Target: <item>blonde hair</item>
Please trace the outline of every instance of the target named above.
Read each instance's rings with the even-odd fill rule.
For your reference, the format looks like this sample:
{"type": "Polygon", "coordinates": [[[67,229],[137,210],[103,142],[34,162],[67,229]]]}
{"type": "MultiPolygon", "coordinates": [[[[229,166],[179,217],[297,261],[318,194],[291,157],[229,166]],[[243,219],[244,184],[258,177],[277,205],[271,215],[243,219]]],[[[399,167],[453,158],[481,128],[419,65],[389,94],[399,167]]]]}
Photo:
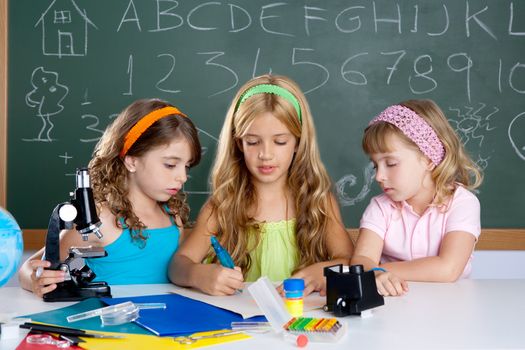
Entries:
{"type": "Polygon", "coordinates": [[[245,164],[242,153],[239,148],[238,143],[256,117],[269,112],[285,125],[297,140],[297,150],[288,172],[287,185],[295,200],[296,224],[296,243],[300,253],[298,269],[329,258],[326,243],[326,229],[331,209],[330,194],[331,183],[326,170],[320,159],[313,120],[306,98],[297,85],[287,77],[268,75],[264,75],[253,79],[242,86],[231,102],[219,139],[217,154],[211,173],[212,195],[209,200],[212,210],[212,215],[216,215],[219,229],[219,235],[221,242],[231,254],[236,264],[245,272],[251,267],[249,252],[255,248],[260,240],[260,226],[250,214],[257,202],[257,193],[251,181],[251,175],[245,164]],[[242,94],[251,87],[261,84],[270,84],[279,86],[291,92],[298,99],[302,116],[302,124],[294,107],[287,99],[275,94],[267,93],[255,94],[239,105],[236,111],[236,106],[242,94]],[[257,235],[255,239],[250,240],[248,236],[250,229],[254,229],[257,235]],[[250,242],[254,242],[255,246],[249,246],[250,242]]]}
{"type": "MultiPolygon", "coordinates": [[[[89,169],[95,200],[98,206],[106,205],[115,217],[115,224],[119,227],[123,227],[118,220],[123,219],[126,226],[130,231],[132,238],[143,245],[147,238],[142,232],[146,227],[135,214],[132,209],[132,205],[128,198],[128,188],[127,183],[128,173],[123,160],[119,154],[124,144],[125,137],[129,131],[142,117],[155,110],[172,105],[157,99],[143,99],[136,101],[123,110],[106,130],[94,149],[93,157],[89,164],[89,169]]],[[[201,155],[201,149],[197,130],[189,118],[173,114],[160,119],[151,125],[137,140],[128,151],[126,155],[137,157],[142,156],[153,148],[168,144],[176,138],[185,138],[189,144],[192,154],[191,166],[198,165],[201,155]]],[[[160,205],[167,205],[171,216],[179,216],[183,224],[187,222],[189,211],[185,194],[181,192],[160,205]]]]}
{"type": "MultiPolygon", "coordinates": [[[[480,186],[483,177],[481,171],[474,161],[470,158],[455,131],[451,126],[443,112],[433,100],[408,100],[398,104],[410,109],[416,113],[428,123],[436,133],[445,148],[445,155],[442,161],[432,171],[431,175],[436,187],[436,194],[433,202],[434,206],[444,206],[455,191],[455,184],[459,183],[471,191],[480,186]]],[[[406,144],[423,155],[416,144],[397,127],[387,122],[378,122],[366,128],[362,142],[362,147],[366,154],[381,153],[392,151],[386,141],[389,135],[396,135],[406,144]]]]}

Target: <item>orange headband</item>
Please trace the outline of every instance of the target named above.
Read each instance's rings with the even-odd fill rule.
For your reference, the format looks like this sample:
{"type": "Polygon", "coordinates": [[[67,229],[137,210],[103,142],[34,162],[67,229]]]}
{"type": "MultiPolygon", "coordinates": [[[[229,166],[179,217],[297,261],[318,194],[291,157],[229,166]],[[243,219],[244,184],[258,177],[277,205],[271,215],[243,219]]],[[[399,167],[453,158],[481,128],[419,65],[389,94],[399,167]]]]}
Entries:
{"type": "Polygon", "coordinates": [[[175,114],[187,117],[186,115],[179,111],[176,107],[168,106],[153,111],[149,113],[140,119],[129,131],[126,135],[124,141],[124,145],[120,153],[120,157],[123,158],[132,146],[143,133],[154,123],[158,120],[167,116],[175,114]]]}

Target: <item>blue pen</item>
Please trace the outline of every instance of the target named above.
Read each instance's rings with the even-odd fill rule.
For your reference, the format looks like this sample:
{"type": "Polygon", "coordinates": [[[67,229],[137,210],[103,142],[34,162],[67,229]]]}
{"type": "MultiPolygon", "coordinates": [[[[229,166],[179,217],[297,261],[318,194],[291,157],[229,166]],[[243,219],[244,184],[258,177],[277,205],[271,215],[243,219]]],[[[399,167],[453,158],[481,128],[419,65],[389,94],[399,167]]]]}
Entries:
{"type": "Polygon", "coordinates": [[[227,251],[220,245],[216,237],[215,236],[211,236],[211,244],[216,254],[218,259],[222,266],[232,269],[235,267],[234,263],[231,257],[227,251]]]}

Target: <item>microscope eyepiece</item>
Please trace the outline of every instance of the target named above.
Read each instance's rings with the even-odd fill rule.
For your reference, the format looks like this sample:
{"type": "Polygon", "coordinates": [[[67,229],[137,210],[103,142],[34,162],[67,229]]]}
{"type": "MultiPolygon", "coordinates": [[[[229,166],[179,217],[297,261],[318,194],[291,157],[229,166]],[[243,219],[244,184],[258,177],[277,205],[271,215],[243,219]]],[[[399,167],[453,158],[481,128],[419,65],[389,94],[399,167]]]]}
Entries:
{"type": "Polygon", "coordinates": [[[99,239],[103,237],[99,229],[101,224],[97,214],[93,193],[91,187],[89,173],[87,168],[77,169],[76,176],[76,181],[77,187],[74,194],[74,197],[71,202],[77,209],[79,213],[74,221],[77,229],[82,236],[83,240],[87,240],[87,234],[94,233],[99,239]]]}
{"type": "Polygon", "coordinates": [[[79,188],[90,188],[90,180],[89,173],[87,168],[81,168],[76,170],[76,187],[79,188]]]}

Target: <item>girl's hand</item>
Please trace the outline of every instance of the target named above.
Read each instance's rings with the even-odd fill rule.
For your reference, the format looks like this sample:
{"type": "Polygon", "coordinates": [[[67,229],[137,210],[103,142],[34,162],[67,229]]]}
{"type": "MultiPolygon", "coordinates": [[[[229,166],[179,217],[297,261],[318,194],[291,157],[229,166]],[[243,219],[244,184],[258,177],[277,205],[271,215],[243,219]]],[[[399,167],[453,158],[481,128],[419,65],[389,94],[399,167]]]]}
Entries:
{"type": "Polygon", "coordinates": [[[51,266],[51,262],[43,260],[31,260],[29,263],[31,267],[32,271],[31,276],[31,286],[33,293],[40,297],[43,297],[43,295],[57,288],[57,283],[64,281],[65,275],[64,271],[58,270],[46,270],[43,268],[51,266]],[[37,270],[41,267],[42,273],[37,276],[37,270]]]}
{"type": "Polygon", "coordinates": [[[397,276],[390,272],[386,272],[376,271],[376,282],[379,294],[386,296],[399,296],[403,295],[408,292],[408,285],[406,281],[397,276]]]}
{"type": "Polygon", "coordinates": [[[233,269],[223,267],[217,264],[208,264],[205,278],[203,278],[199,284],[199,289],[205,293],[212,295],[232,295],[238,290],[242,290],[244,287],[244,281],[241,268],[237,266],[233,269]]]}
{"type": "MultiPolygon", "coordinates": [[[[306,296],[314,292],[319,292],[321,296],[326,295],[326,280],[323,273],[323,266],[318,263],[306,267],[300,270],[290,277],[304,279],[305,285],[305,289],[303,295],[306,296]]],[[[279,290],[282,290],[282,286],[283,285],[279,286],[279,290]]]]}

